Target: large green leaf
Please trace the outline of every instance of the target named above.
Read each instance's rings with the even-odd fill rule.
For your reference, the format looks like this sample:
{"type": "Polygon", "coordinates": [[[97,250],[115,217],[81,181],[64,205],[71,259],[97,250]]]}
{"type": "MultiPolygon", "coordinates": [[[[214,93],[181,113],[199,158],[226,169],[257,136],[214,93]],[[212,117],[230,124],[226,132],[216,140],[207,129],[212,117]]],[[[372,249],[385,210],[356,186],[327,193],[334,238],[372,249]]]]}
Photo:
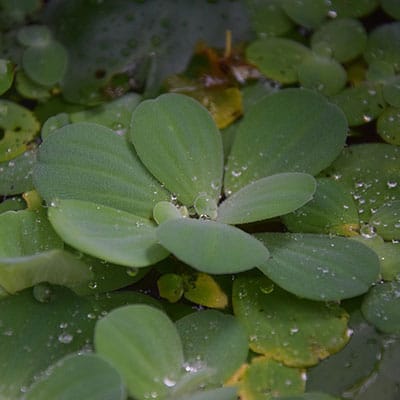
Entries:
{"type": "Polygon", "coordinates": [[[285,395],[295,395],[304,393],[306,376],[305,371],[300,369],[287,367],[281,363],[265,357],[258,357],[253,359],[251,363],[244,372],[239,382],[238,390],[241,399],[262,400],[272,400],[285,395]]]}
{"type": "Polygon", "coordinates": [[[346,191],[352,195],[356,203],[361,223],[367,223],[374,212],[380,207],[385,204],[396,200],[400,200],[400,147],[381,143],[363,143],[365,144],[353,145],[345,148],[341,154],[323,174],[331,176],[344,187],[346,191]]]}
{"type": "Polygon", "coordinates": [[[234,227],[227,225],[207,220],[197,220],[184,218],[165,221],[157,229],[157,236],[161,244],[178,258],[193,267],[201,271],[214,274],[234,273],[250,269],[263,262],[269,257],[269,253],[266,247],[258,240],[244,232],[234,227]]]}
{"type": "Polygon", "coordinates": [[[348,314],[337,305],[300,299],[276,287],[264,277],[258,275],[238,277],[233,283],[233,303],[234,313],[245,328],[249,338],[249,344],[252,351],[266,355],[289,366],[303,367],[316,364],[321,360],[338,351],[347,343],[349,336],[347,329],[348,314]]]}
{"type": "Polygon", "coordinates": [[[27,400],[60,399],[67,400],[75,400],[79,399],[92,400],[122,400],[126,398],[125,389],[121,377],[113,367],[106,361],[100,357],[94,354],[85,354],[81,355],[71,355],[62,359],[50,368],[44,379],[38,381],[34,385],[22,399],[27,400]]]}
{"type": "Polygon", "coordinates": [[[400,281],[384,282],[376,286],[366,296],[362,305],[362,311],[366,319],[373,324],[380,330],[387,333],[393,333],[397,334],[400,333],[400,281]]]}
{"type": "Polygon", "coordinates": [[[304,206],[287,215],[283,216],[283,220],[288,229],[293,232],[323,233],[328,234],[337,234],[347,236],[352,236],[359,228],[359,220],[356,206],[353,197],[338,183],[334,179],[320,178],[317,181],[317,188],[315,193],[313,199],[304,206]]]}
{"type": "Polygon", "coordinates": [[[37,189],[45,200],[50,204],[54,199],[76,199],[90,201],[130,212],[136,215],[144,217],[151,217],[154,205],[159,201],[169,199],[169,195],[148,172],[141,163],[131,147],[124,138],[120,137],[110,129],[93,123],[76,123],[63,127],[49,136],[40,147],[37,164],[34,173],[34,179],[37,189]]]}
{"type": "Polygon", "coordinates": [[[182,340],[185,361],[188,365],[196,366],[203,365],[214,370],[213,376],[207,383],[207,385],[222,385],[246,360],[248,352],[247,336],[242,327],[233,316],[223,314],[219,312],[211,310],[200,312],[196,312],[186,316],[176,322],[177,328],[182,340]]]}
{"type": "Polygon", "coordinates": [[[92,307],[88,300],[75,295],[67,289],[54,286],[48,290],[46,298],[40,302],[32,296],[32,290],[26,290],[16,295],[8,297],[0,301],[0,319],[2,323],[0,327],[1,336],[0,347],[0,398],[5,399],[19,399],[22,395],[33,382],[48,366],[67,354],[78,351],[88,345],[92,338],[95,321],[87,316],[92,314],[92,307]]]}
{"type": "Polygon", "coordinates": [[[174,325],[162,311],[146,305],[132,305],[116,309],[97,323],[95,333],[95,346],[98,353],[111,362],[123,378],[131,396],[139,400],[158,397],[165,398],[171,391],[178,380],[183,374],[183,367],[184,361],[181,341],[174,325]]]}
{"type": "Polygon", "coordinates": [[[315,180],[311,175],[300,173],[282,173],[266,177],[251,183],[229,197],[219,207],[217,221],[230,224],[240,224],[252,222],[275,217],[288,213],[302,206],[312,199],[316,186],[315,180]]]}
{"type": "Polygon", "coordinates": [[[130,137],[141,160],[154,176],[184,204],[190,206],[194,204],[197,197],[202,193],[208,194],[217,202],[220,194],[223,170],[223,159],[222,142],[219,132],[208,111],[196,101],[188,96],[170,93],[161,96],[154,100],[148,100],[141,103],[133,112],[130,133],[130,137]]]}
{"type": "Polygon", "coordinates": [[[62,237],[65,242],[83,252],[110,262],[131,267],[142,267],[156,263],[167,256],[168,252],[157,243],[156,234],[156,225],[150,220],[127,212],[90,202],[78,200],[57,200],[49,209],[49,219],[57,233],[62,237]]]}
{"type": "Polygon", "coordinates": [[[375,252],[366,246],[341,237],[332,237],[327,235],[272,233],[264,233],[255,235],[270,249],[271,258],[259,266],[259,269],[284,289],[299,296],[313,300],[334,301],[357,296],[366,292],[377,279],[379,272],[379,259],[375,252]]]}
{"type": "Polygon", "coordinates": [[[251,43],[246,50],[246,55],[249,61],[255,64],[264,75],[269,78],[285,84],[294,83],[298,81],[297,72],[297,66],[311,54],[310,50],[299,42],[285,38],[276,38],[272,37],[257,40],[251,43]]]}
{"type": "Polygon", "coordinates": [[[346,137],[347,125],[344,115],[336,106],[331,104],[322,96],[311,91],[303,89],[286,89],[266,97],[260,101],[247,113],[239,127],[228,161],[225,177],[225,193],[236,191],[252,181],[280,172],[304,172],[314,175],[326,167],[337,157],[344,145],[346,137]],[[311,142],[313,146],[312,152],[307,151],[311,142]]]}

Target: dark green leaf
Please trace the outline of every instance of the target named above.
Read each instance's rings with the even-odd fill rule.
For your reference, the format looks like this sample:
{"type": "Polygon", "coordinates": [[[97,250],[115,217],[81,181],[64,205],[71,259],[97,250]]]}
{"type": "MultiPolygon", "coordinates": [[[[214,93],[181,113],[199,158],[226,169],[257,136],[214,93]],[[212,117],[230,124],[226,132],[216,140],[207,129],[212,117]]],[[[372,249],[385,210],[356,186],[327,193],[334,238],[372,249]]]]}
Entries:
{"type": "Polygon", "coordinates": [[[331,11],[330,14],[334,17],[344,18],[345,17],[352,17],[357,18],[366,16],[373,12],[377,8],[379,4],[379,0],[330,0],[330,7],[331,11]]]}
{"type": "Polygon", "coordinates": [[[131,396],[138,399],[144,399],[154,397],[166,398],[184,372],[183,366],[184,362],[181,342],[177,331],[174,325],[162,311],[146,305],[131,305],[114,310],[97,323],[95,333],[95,343],[96,351],[110,362],[122,376],[131,396]]]}
{"type": "Polygon", "coordinates": [[[379,117],[377,123],[377,131],[381,138],[386,142],[395,145],[400,145],[400,107],[396,108],[389,107],[379,117]]]}
{"type": "Polygon", "coordinates": [[[245,328],[249,338],[249,344],[252,351],[266,355],[289,366],[303,367],[316,364],[321,360],[338,351],[349,341],[349,333],[347,329],[348,314],[337,305],[329,304],[301,299],[286,292],[275,286],[264,277],[256,275],[254,276],[245,276],[235,279],[233,287],[233,303],[234,313],[245,328]]]}
{"type": "Polygon", "coordinates": [[[328,102],[323,96],[306,89],[286,89],[266,97],[260,101],[247,113],[238,129],[228,161],[224,184],[226,195],[231,194],[249,183],[263,177],[282,172],[304,172],[314,175],[326,167],[337,157],[344,145],[346,137],[347,127],[345,116],[336,106],[328,102]],[[307,151],[311,142],[313,146],[312,151],[307,151]]]}
{"type": "Polygon", "coordinates": [[[50,368],[44,379],[38,381],[34,385],[22,399],[27,400],[60,399],[67,400],[75,400],[79,399],[92,400],[119,400],[126,399],[125,389],[121,377],[113,367],[106,361],[100,357],[94,354],[84,354],[82,355],[71,355],[64,358],[59,361],[50,368]]]}
{"type": "Polygon", "coordinates": [[[177,321],[176,325],[182,340],[185,361],[188,366],[192,366],[198,368],[201,366],[213,369],[214,373],[211,379],[207,382],[207,386],[222,385],[246,360],[248,352],[248,348],[247,337],[242,327],[233,316],[223,314],[219,312],[211,310],[200,312],[196,312],[184,317],[177,321]]]}
{"type": "Polygon", "coordinates": [[[44,25],[39,25],[31,24],[33,25],[28,25],[21,27],[18,31],[17,38],[20,43],[25,46],[47,46],[52,39],[52,34],[48,27],[44,25]]]}
{"type": "Polygon", "coordinates": [[[217,221],[230,224],[242,224],[266,219],[289,213],[300,207],[312,199],[316,186],[315,180],[311,175],[300,173],[282,173],[263,178],[251,183],[229,197],[219,207],[217,221]]]}
{"type": "Polygon", "coordinates": [[[323,0],[303,0],[300,2],[295,2],[291,0],[282,0],[282,6],[285,12],[298,24],[310,29],[314,29],[319,26],[328,15],[329,5],[330,4],[323,0]]]}
{"type": "Polygon", "coordinates": [[[1,95],[7,91],[11,86],[14,78],[14,67],[12,63],[8,60],[4,59],[0,59],[0,95],[1,95]]]}
{"type": "Polygon", "coordinates": [[[379,260],[377,255],[366,246],[341,237],[331,237],[327,235],[275,233],[264,233],[255,235],[270,249],[271,258],[259,266],[262,272],[284,289],[301,297],[314,300],[335,301],[356,296],[366,292],[377,279],[379,272],[379,260]]]}
{"type": "Polygon", "coordinates": [[[263,262],[269,257],[269,252],[258,240],[244,232],[234,227],[227,225],[207,220],[199,220],[184,218],[165,221],[157,229],[157,236],[161,244],[178,258],[193,267],[206,273],[219,274],[234,273],[250,269],[263,262]]]}
{"type": "Polygon", "coordinates": [[[223,157],[221,137],[216,126],[207,110],[196,101],[188,96],[177,94],[165,94],[154,100],[149,100],[141,103],[133,113],[130,133],[130,137],[141,160],[155,177],[184,204],[189,206],[194,205],[197,197],[203,193],[208,194],[216,203],[220,194],[223,169],[223,157]]]}
{"type": "Polygon", "coordinates": [[[400,281],[393,281],[391,282],[381,283],[371,289],[371,290],[365,298],[361,309],[366,319],[380,330],[386,333],[392,333],[396,334],[400,333],[400,281]]]}

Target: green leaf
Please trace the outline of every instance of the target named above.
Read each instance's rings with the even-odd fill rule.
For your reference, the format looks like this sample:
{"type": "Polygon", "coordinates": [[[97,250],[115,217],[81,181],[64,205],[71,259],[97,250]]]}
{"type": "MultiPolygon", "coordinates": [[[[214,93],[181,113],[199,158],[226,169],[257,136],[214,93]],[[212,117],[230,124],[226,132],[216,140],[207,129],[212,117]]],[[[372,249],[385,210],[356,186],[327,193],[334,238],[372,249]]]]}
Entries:
{"type": "Polygon", "coordinates": [[[1,95],[7,91],[11,86],[14,78],[14,67],[12,63],[8,60],[0,58],[0,95],[1,95]]]}
{"type": "Polygon", "coordinates": [[[55,286],[49,288],[45,300],[32,296],[32,290],[26,290],[16,295],[8,297],[0,301],[1,338],[0,345],[0,393],[4,399],[19,399],[23,393],[45,369],[65,355],[81,350],[91,342],[95,320],[87,317],[93,312],[92,307],[87,299],[75,295],[67,289],[55,286]]]}
{"type": "Polygon", "coordinates": [[[53,284],[64,285],[72,288],[78,284],[87,284],[92,279],[93,275],[89,267],[72,254],[63,250],[63,244],[61,240],[55,233],[42,211],[38,212],[23,210],[16,212],[11,211],[0,214],[0,284],[7,292],[12,294],[41,282],[48,282],[53,284]]]}
{"type": "Polygon", "coordinates": [[[396,76],[390,78],[386,80],[382,90],[383,96],[386,102],[390,105],[397,108],[400,108],[400,76],[396,75],[396,76]]]}
{"type": "Polygon", "coordinates": [[[132,149],[125,139],[115,134],[111,129],[92,123],[78,123],[65,126],[48,137],[40,146],[38,163],[35,168],[34,175],[35,186],[43,198],[49,204],[56,199],[73,199],[89,201],[129,212],[142,217],[150,218],[155,204],[159,201],[169,200],[170,196],[148,172],[141,163],[132,149]]]}
{"type": "Polygon", "coordinates": [[[176,195],[179,201],[188,206],[193,205],[198,195],[205,192],[217,202],[220,194],[223,169],[223,161],[222,142],[219,132],[208,111],[196,101],[188,96],[170,93],[161,96],[154,100],[148,100],[141,103],[133,112],[130,133],[130,137],[141,160],[150,171],[168,190],[176,195]]]}
{"type": "Polygon", "coordinates": [[[331,101],[339,106],[343,111],[347,118],[349,126],[356,126],[365,124],[372,121],[381,114],[385,107],[385,102],[382,95],[382,90],[379,85],[367,82],[354,87],[346,88],[340,93],[332,97],[331,101]]]}
{"type": "Polygon", "coordinates": [[[218,386],[222,385],[246,360],[248,352],[248,348],[247,337],[242,327],[233,316],[222,314],[221,312],[210,310],[200,312],[196,312],[186,316],[176,322],[176,325],[182,341],[185,361],[188,366],[192,366],[197,368],[201,365],[205,368],[210,368],[214,370],[213,376],[207,383],[207,387],[218,386]]]}
{"type": "Polygon", "coordinates": [[[35,46],[39,47],[48,45],[52,39],[52,34],[50,30],[47,26],[43,25],[26,25],[19,29],[17,34],[17,38],[20,44],[26,46],[35,46]]]}
{"type": "Polygon", "coordinates": [[[67,68],[68,58],[67,52],[63,45],[56,41],[51,41],[45,45],[28,47],[24,52],[22,58],[22,63],[24,70],[29,77],[35,82],[45,86],[51,86],[61,81],[67,68]]]}
{"type": "Polygon", "coordinates": [[[271,258],[259,266],[259,269],[280,286],[286,290],[301,297],[313,300],[328,301],[334,301],[357,296],[366,292],[377,279],[379,272],[379,260],[375,252],[360,243],[356,243],[346,238],[338,237],[331,237],[327,235],[301,234],[271,233],[255,234],[270,250],[271,258]]]}
{"type": "Polygon", "coordinates": [[[362,54],[366,46],[367,40],[367,34],[361,22],[357,20],[348,18],[343,18],[341,19],[331,20],[322,25],[312,36],[311,41],[311,46],[314,51],[318,52],[322,50],[332,56],[333,58],[342,63],[348,62],[356,58],[362,54]]]}
{"type": "Polygon", "coordinates": [[[169,400],[211,400],[209,399],[216,400],[237,400],[236,388],[226,387],[215,389],[210,390],[200,391],[190,395],[183,396],[178,398],[174,397],[169,400]]]}
{"type": "Polygon", "coordinates": [[[341,91],[345,86],[347,78],[346,72],[342,65],[333,59],[323,56],[314,55],[307,58],[298,66],[298,78],[300,83],[303,87],[315,90],[326,96],[332,95],[341,91]]]}
{"type": "Polygon", "coordinates": [[[396,108],[388,107],[379,117],[377,123],[377,131],[380,137],[386,142],[390,144],[396,145],[400,145],[400,107],[396,108]]]}
{"type": "Polygon", "coordinates": [[[271,400],[287,395],[297,395],[303,393],[305,389],[305,384],[306,376],[304,371],[294,368],[290,368],[280,363],[265,357],[258,357],[253,359],[251,363],[245,371],[241,380],[238,386],[238,391],[241,399],[264,400],[271,400]]]}
{"type": "Polygon", "coordinates": [[[0,193],[4,195],[10,195],[19,194],[33,189],[32,176],[34,166],[36,161],[36,149],[28,151],[17,157],[7,162],[0,162],[0,193]]]}
{"type": "Polygon", "coordinates": [[[297,82],[298,78],[297,73],[297,66],[307,57],[311,54],[309,49],[296,41],[284,38],[266,38],[256,40],[249,45],[246,50],[246,54],[248,61],[256,65],[259,69],[267,78],[279,81],[281,83],[288,84],[297,82]]]}
{"type": "Polygon", "coordinates": [[[52,133],[56,131],[64,126],[69,124],[71,123],[69,115],[66,113],[59,113],[47,119],[45,123],[42,126],[41,132],[41,136],[42,140],[44,140],[52,133]]]}
{"type": "Polygon", "coordinates": [[[351,315],[350,324],[353,333],[349,342],[344,349],[324,360],[316,366],[308,370],[307,375],[307,390],[312,391],[323,391],[340,397],[344,393],[348,392],[351,388],[370,375],[378,365],[381,354],[382,339],[376,331],[373,326],[368,324],[362,316],[360,311],[358,310],[351,315]]]}
{"type": "Polygon", "coordinates": [[[316,186],[315,180],[311,175],[300,173],[282,173],[266,177],[251,183],[238,191],[221,203],[218,209],[218,221],[223,223],[232,224],[242,224],[266,219],[289,213],[302,206],[312,199],[316,186]]]}
{"type": "Polygon", "coordinates": [[[369,64],[375,61],[383,61],[393,66],[396,72],[400,72],[400,22],[394,22],[386,24],[380,25],[371,32],[368,37],[367,47],[364,53],[364,58],[369,64]]]}
{"type": "Polygon", "coordinates": [[[123,378],[129,390],[129,394],[139,400],[154,397],[166,397],[183,373],[183,358],[182,345],[177,331],[174,325],[163,312],[147,305],[131,305],[114,310],[97,323],[95,333],[95,348],[100,355],[110,361],[123,378]]]}
{"type": "Polygon", "coordinates": [[[246,3],[249,13],[250,21],[253,28],[257,33],[260,38],[270,36],[281,36],[288,32],[293,28],[294,24],[284,11],[282,9],[279,0],[248,0],[246,3]]]}
{"type": "Polygon", "coordinates": [[[227,225],[207,220],[199,220],[184,218],[165,221],[157,229],[157,237],[162,245],[179,259],[193,267],[203,272],[217,274],[234,273],[250,269],[263,262],[269,257],[269,252],[259,241],[246,233],[234,227],[227,225]]]}
{"type": "Polygon", "coordinates": [[[16,74],[15,82],[15,86],[19,94],[24,98],[37,100],[43,102],[48,100],[51,96],[51,92],[50,87],[41,85],[35,82],[27,76],[23,70],[18,70],[16,74]]]}
{"type": "Polygon", "coordinates": [[[357,209],[355,205],[353,197],[338,183],[334,179],[320,178],[317,181],[317,187],[313,199],[304,206],[282,217],[284,223],[289,230],[293,232],[299,232],[333,234],[348,236],[353,236],[359,228],[359,221],[357,209]]]}
{"type": "Polygon", "coordinates": [[[0,161],[9,161],[25,152],[28,148],[28,144],[34,139],[39,130],[39,124],[35,117],[28,109],[10,101],[1,99],[0,102],[0,131],[3,135],[0,135],[0,161]]]}
{"type": "Polygon", "coordinates": [[[255,275],[253,276],[243,276],[236,279],[233,285],[233,303],[234,313],[245,328],[249,338],[249,346],[252,351],[268,356],[289,366],[301,367],[315,365],[321,360],[338,351],[347,343],[349,336],[347,329],[348,314],[337,305],[300,299],[272,285],[265,277],[255,275]]]}
{"type": "Polygon", "coordinates": [[[398,20],[400,19],[400,3],[396,0],[381,0],[381,6],[385,12],[394,18],[398,20]]]}
{"type": "Polygon", "coordinates": [[[154,207],[153,212],[153,218],[156,222],[158,224],[170,219],[175,219],[183,217],[183,216],[180,211],[173,203],[165,201],[162,201],[157,203],[154,207]]]}
{"type": "Polygon", "coordinates": [[[364,300],[361,309],[363,314],[367,320],[378,328],[381,332],[396,334],[400,333],[400,281],[393,281],[379,284],[372,288],[364,300]]]}
{"type": "Polygon", "coordinates": [[[381,236],[384,239],[389,241],[392,240],[400,240],[400,199],[386,204],[379,208],[372,216],[368,224],[375,227],[377,234],[381,236]]]}
{"type": "Polygon", "coordinates": [[[373,12],[379,5],[379,1],[377,0],[331,0],[330,3],[331,15],[335,17],[343,18],[348,17],[352,17],[357,18],[366,16],[373,12]]]}
{"type": "Polygon", "coordinates": [[[306,89],[286,89],[266,97],[252,107],[242,121],[238,129],[227,164],[224,186],[227,195],[260,178],[282,172],[302,172],[314,175],[326,167],[337,157],[344,145],[346,137],[347,127],[345,116],[336,106],[328,102],[323,96],[306,89]],[[313,152],[307,151],[311,142],[313,146],[313,152]]]}
{"type": "Polygon", "coordinates": [[[342,185],[347,192],[352,195],[356,203],[361,223],[367,223],[374,212],[384,204],[400,199],[400,179],[399,175],[400,155],[400,148],[392,145],[380,143],[363,143],[365,144],[353,145],[345,148],[341,154],[323,174],[333,177],[338,183],[342,185]]]}
{"type": "Polygon", "coordinates": [[[121,136],[126,134],[129,126],[132,112],[134,110],[141,100],[141,96],[135,93],[129,93],[112,101],[93,108],[88,109],[81,111],[70,113],[70,119],[72,123],[81,122],[93,122],[110,128],[114,130],[114,132],[121,136]]]}
{"type": "Polygon", "coordinates": [[[277,399],[284,400],[339,400],[339,399],[328,394],[320,392],[316,392],[312,393],[308,392],[301,395],[293,396],[288,396],[280,397],[277,399]]]}
{"type": "Polygon", "coordinates": [[[314,29],[319,26],[328,15],[329,6],[327,2],[323,0],[304,0],[300,2],[294,2],[291,0],[282,0],[282,7],[287,14],[292,19],[298,24],[310,29],[314,29]]]}
{"type": "Polygon", "coordinates": [[[83,252],[110,262],[131,267],[144,267],[155,263],[168,256],[168,252],[157,243],[155,224],[149,220],[124,211],[90,202],[78,200],[57,200],[49,209],[49,219],[57,233],[62,237],[65,242],[83,252]]]}
{"type": "Polygon", "coordinates": [[[400,380],[397,371],[400,358],[400,344],[398,338],[390,337],[386,339],[384,344],[383,353],[380,358],[380,362],[377,369],[371,373],[369,377],[357,385],[346,393],[347,396],[355,400],[375,400],[379,398],[386,399],[394,399],[398,397],[400,380]]]}
{"type": "Polygon", "coordinates": [[[44,379],[38,381],[34,385],[23,398],[25,400],[33,400],[54,399],[61,398],[65,400],[85,399],[86,400],[119,400],[126,399],[125,389],[121,377],[113,367],[106,361],[100,357],[94,354],[84,354],[82,355],[71,355],[62,359],[50,368],[44,379]]]}

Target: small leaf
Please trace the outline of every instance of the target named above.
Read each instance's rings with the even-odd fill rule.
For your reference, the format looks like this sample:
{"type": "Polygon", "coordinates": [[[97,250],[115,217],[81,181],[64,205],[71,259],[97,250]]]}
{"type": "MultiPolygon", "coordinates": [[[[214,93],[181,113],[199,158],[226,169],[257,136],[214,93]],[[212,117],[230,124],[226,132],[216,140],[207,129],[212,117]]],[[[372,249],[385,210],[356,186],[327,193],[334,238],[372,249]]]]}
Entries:
{"type": "Polygon", "coordinates": [[[129,212],[142,217],[152,218],[153,207],[158,201],[169,200],[170,194],[149,174],[125,139],[115,134],[111,129],[96,124],[83,122],[64,126],[55,133],[47,137],[40,147],[38,163],[35,168],[34,177],[36,188],[49,205],[54,199],[73,199],[89,201],[129,212]]]}
{"type": "Polygon", "coordinates": [[[54,399],[61,398],[65,400],[83,399],[88,400],[122,400],[126,398],[125,389],[121,378],[115,369],[106,361],[100,357],[94,354],[84,354],[82,355],[70,355],[62,359],[50,368],[44,379],[38,381],[34,385],[23,398],[25,400],[33,400],[54,399]]]}
{"type": "Polygon", "coordinates": [[[172,203],[165,201],[161,201],[156,204],[153,209],[153,219],[157,222],[155,223],[159,224],[167,220],[172,219],[180,218],[183,216],[178,208],[172,203]]]}
{"type": "Polygon", "coordinates": [[[251,43],[247,48],[246,54],[249,61],[255,64],[267,78],[273,79],[285,84],[295,83],[298,79],[297,74],[297,67],[304,59],[310,55],[310,50],[303,45],[293,40],[282,38],[267,38],[263,39],[259,39],[251,43]]]}
{"type": "Polygon", "coordinates": [[[221,203],[218,209],[218,214],[217,221],[230,224],[242,224],[267,219],[286,214],[302,206],[312,199],[316,186],[315,180],[311,175],[300,173],[280,173],[256,181],[244,187],[221,203]]]}
{"type": "Polygon", "coordinates": [[[293,232],[321,233],[328,234],[336,234],[346,236],[354,236],[359,228],[359,219],[357,209],[352,196],[338,183],[334,179],[320,178],[317,181],[317,188],[312,200],[302,207],[289,214],[283,216],[282,219],[288,229],[293,232]]]}
{"type": "Polygon", "coordinates": [[[29,78],[23,70],[18,70],[16,74],[15,82],[15,86],[19,94],[24,98],[37,100],[43,102],[49,100],[51,96],[51,92],[50,87],[41,85],[29,78]]]}
{"type": "Polygon", "coordinates": [[[336,61],[330,58],[323,56],[314,55],[314,56],[306,58],[298,67],[298,76],[301,86],[314,90],[326,96],[334,95],[342,90],[346,84],[347,76],[345,69],[336,61]]]}
{"type": "Polygon", "coordinates": [[[233,286],[233,303],[234,313],[245,328],[249,338],[249,346],[252,351],[268,356],[289,366],[301,367],[315,365],[321,360],[338,351],[346,344],[349,339],[347,328],[348,314],[342,309],[336,305],[302,299],[292,295],[276,287],[271,287],[271,282],[264,277],[257,275],[240,277],[235,280],[233,286]]]}
{"type": "Polygon", "coordinates": [[[375,61],[384,61],[392,65],[397,73],[400,71],[400,22],[394,22],[380,25],[371,32],[368,37],[367,47],[364,53],[364,58],[369,64],[375,61]]]}
{"type": "Polygon", "coordinates": [[[400,76],[396,75],[396,76],[388,78],[385,82],[384,86],[383,87],[383,96],[385,101],[390,105],[397,108],[400,108],[400,76]]]}
{"type": "Polygon", "coordinates": [[[211,310],[196,312],[186,316],[176,322],[177,328],[182,340],[185,361],[188,366],[198,367],[203,364],[203,368],[210,368],[214,370],[214,374],[211,379],[207,382],[207,387],[220,386],[246,361],[248,350],[247,337],[242,327],[233,316],[223,314],[219,312],[211,310]]]}
{"type": "Polygon", "coordinates": [[[280,363],[265,357],[258,357],[253,359],[251,363],[244,372],[240,379],[238,386],[238,391],[241,399],[246,400],[270,400],[287,395],[297,395],[303,393],[305,389],[305,371],[300,369],[290,368],[280,363]]]}
{"type": "Polygon", "coordinates": [[[234,273],[250,269],[266,260],[269,256],[268,250],[256,239],[244,232],[234,227],[216,222],[205,220],[198,220],[184,218],[166,221],[157,227],[157,236],[161,244],[178,258],[193,267],[203,272],[217,274],[234,273]]]}
{"type": "Polygon", "coordinates": [[[347,88],[338,94],[332,97],[331,101],[339,106],[343,111],[347,118],[349,126],[356,126],[365,124],[377,118],[382,112],[385,106],[385,102],[382,95],[382,90],[379,85],[367,82],[354,87],[347,88]]]}
{"type": "Polygon", "coordinates": [[[49,287],[45,301],[34,297],[31,290],[26,290],[14,296],[10,296],[0,301],[1,338],[0,345],[0,392],[3,398],[10,399],[20,399],[22,394],[46,368],[64,356],[73,352],[81,351],[92,339],[95,320],[88,318],[94,309],[86,298],[77,296],[65,288],[55,286],[49,287]],[[16,349],[20,350],[16,357],[16,349]]]}
{"type": "Polygon", "coordinates": [[[174,325],[162,311],[146,305],[131,305],[114,310],[97,323],[95,331],[95,347],[97,352],[111,363],[122,376],[131,396],[140,400],[153,397],[166,397],[183,373],[183,358],[182,345],[177,331],[174,325]]]}
{"type": "Polygon", "coordinates": [[[188,300],[197,304],[210,308],[226,308],[228,304],[228,300],[227,296],[218,283],[212,276],[202,273],[197,273],[184,276],[184,297],[188,300]]]}
{"type": "Polygon", "coordinates": [[[64,126],[69,124],[71,123],[69,115],[66,113],[59,113],[47,119],[45,123],[43,125],[41,131],[41,136],[42,140],[44,140],[52,133],[56,131],[64,126]]]}
{"type": "Polygon", "coordinates": [[[196,101],[187,96],[169,93],[161,96],[154,100],[148,100],[141,103],[133,112],[130,133],[130,137],[142,162],[161,183],[165,184],[166,188],[176,195],[179,201],[188,206],[193,205],[196,198],[200,193],[208,193],[215,201],[219,199],[223,169],[223,157],[221,137],[209,113],[196,101]]]}
{"type": "Polygon", "coordinates": [[[313,50],[318,52],[321,48],[339,62],[343,63],[348,62],[356,58],[363,53],[367,42],[367,34],[361,22],[355,19],[342,18],[329,21],[324,24],[312,35],[311,42],[311,46],[313,50]]]}
{"type": "Polygon", "coordinates": [[[22,58],[22,63],[24,70],[29,77],[35,82],[45,86],[51,86],[61,81],[67,68],[68,58],[67,52],[63,45],[56,41],[51,41],[45,45],[28,47],[24,52],[22,58]]]}
{"type": "Polygon", "coordinates": [[[291,0],[282,0],[282,7],[289,17],[294,20],[298,24],[310,29],[314,29],[320,25],[327,16],[329,8],[329,4],[323,0],[304,0],[300,2],[294,2],[291,0]]]}
{"type": "Polygon", "coordinates": [[[57,233],[62,237],[65,242],[86,253],[113,263],[133,267],[144,267],[155,263],[168,256],[168,252],[157,243],[155,224],[149,220],[117,209],[79,200],[58,200],[49,209],[49,219],[57,233]]]}
{"type": "Polygon", "coordinates": [[[374,213],[369,222],[369,224],[375,227],[377,234],[381,236],[384,239],[389,241],[392,240],[400,240],[400,199],[386,204],[381,207],[374,213]]]}
{"type": "Polygon", "coordinates": [[[331,0],[330,5],[331,13],[333,13],[333,16],[341,18],[350,17],[358,18],[366,16],[370,14],[377,8],[379,4],[378,0],[357,0],[356,2],[347,0],[331,0]]]}
{"type": "Polygon", "coordinates": [[[400,281],[393,281],[379,284],[377,286],[373,287],[364,300],[361,309],[363,314],[368,321],[374,325],[381,331],[387,333],[396,334],[400,333],[400,281]]]}
{"type": "Polygon", "coordinates": [[[255,234],[270,250],[271,258],[259,266],[259,269],[280,286],[286,290],[301,297],[313,300],[334,301],[357,296],[366,292],[377,279],[379,272],[379,260],[375,252],[360,243],[356,243],[346,238],[325,235],[303,234],[269,233],[255,234]]]}
{"type": "Polygon", "coordinates": [[[390,144],[396,145],[400,145],[400,108],[393,108],[389,107],[379,117],[377,123],[377,131],[380,137],[386,142],[390,144]]]}
{"type": "Polygon", "coordinates": [[[8,60],[4,59],[0,59],[0,95],[1,95],[7,91],[11,86],[14,78],[14,67],[12,63],[8,60]]]}
{"type": "Polygon", "coordinates": [[[323,96],[306,89],[286,89],[265,97],[250,109],[239,126],[227,164],[224,186],[227,195],[260,178],[282,172],[301,172],[315,175],[330,164],[339,154],[344,145],[347,131],[347,124],[344,114],[334,105],[328,102],[323,96]],[[307,151],[311,142],[313,146],[313,152],[307,151]]]}
{"type": "Polygon", "coordinates": [[[180,275],[172,273],[166,273],[161,276],[157,281],[157,286],[159,293],[160,297],[167,299],[170,303],[175,303],[180,300],[183,295],[184,291],[184,284],[183,277],[180,275]]]}
{"type": "Polygon", "coordinates": [[[28,145],[35,137],[39,130],[39,124],[34,115],[27,109],[13,102],[6,100],[0,100],[0,132],[2,133],[0,136],[0,161],[8,161],[22,154],[28,149],[28,145]]]}

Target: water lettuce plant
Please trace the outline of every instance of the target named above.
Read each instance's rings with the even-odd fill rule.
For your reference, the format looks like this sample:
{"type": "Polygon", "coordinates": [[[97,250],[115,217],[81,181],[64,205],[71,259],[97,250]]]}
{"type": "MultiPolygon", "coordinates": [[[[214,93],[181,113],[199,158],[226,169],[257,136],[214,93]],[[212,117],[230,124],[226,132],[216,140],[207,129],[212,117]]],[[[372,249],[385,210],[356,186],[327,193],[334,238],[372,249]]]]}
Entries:
{"type": "Polygon", "coordinates": [[[400,382],[396,372],[400,357],[399,268],[400,159],[399,134],[400,9],[396,0],[341,1],[237,0],[163,2],[159,0],[100,2],[61,1],[0,1],[0,194],[0,399],[78,399],[243,400],[298,399],[319,400],[397,398],[400,382]]]}

